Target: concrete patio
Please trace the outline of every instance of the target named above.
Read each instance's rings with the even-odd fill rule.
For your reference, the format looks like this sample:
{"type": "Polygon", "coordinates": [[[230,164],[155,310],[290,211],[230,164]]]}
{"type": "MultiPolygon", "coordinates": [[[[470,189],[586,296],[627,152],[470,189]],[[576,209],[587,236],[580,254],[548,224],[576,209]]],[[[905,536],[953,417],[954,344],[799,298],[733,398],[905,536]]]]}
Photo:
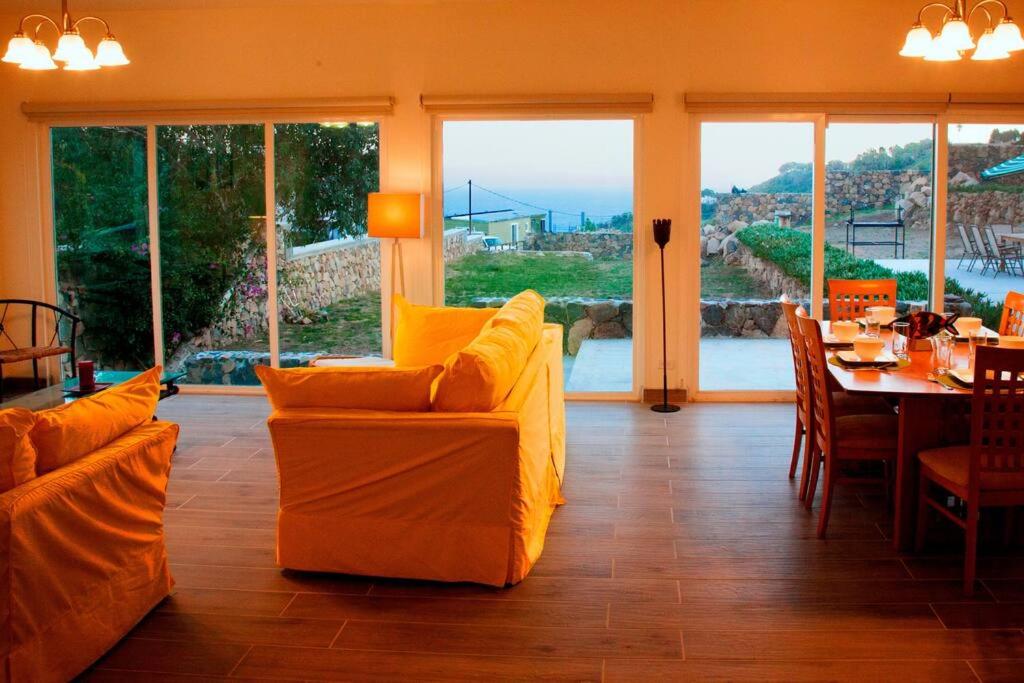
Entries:
{"type": "Polygon", "coordinates": [[[699,386],[701,391],[748,391],[795,390],[792,357],[788,339],[762,338],[705,337],[700,342],[700,363],[699,386]]]}
{"type": "MultiPolygon", "coordinates": [[[[955,280],[963,286],[985,294],[992,301],[998,303],[1003,301],[1008,291],[1024,291],[1024,277],[1010,273],[1001,272],[993,276],[990,270],[984,276],[980,273],[981,265],[977,263],[972,271],[967,270],[967,261],[962,268],[957,268],[959,258],[947,258],[945,262],[945,273],[947,277],[955,280]]],[[[874,259],[878,264],[898,272],[929,272],[929,261],[925,259],[874,259]]]]}

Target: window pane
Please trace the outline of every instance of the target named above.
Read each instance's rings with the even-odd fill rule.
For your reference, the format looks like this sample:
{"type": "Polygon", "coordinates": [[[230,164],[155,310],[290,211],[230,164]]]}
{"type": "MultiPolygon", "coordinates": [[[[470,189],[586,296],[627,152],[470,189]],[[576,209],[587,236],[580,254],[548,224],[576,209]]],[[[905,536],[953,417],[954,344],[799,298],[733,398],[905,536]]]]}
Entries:
{"type": "Polygon", "coordinates": [[[142,369],[153,365],[153,336],[151,314],[149,243],[147,213],[146,132],[144,128],[117,127],[53,128],[52,132],[52,166],[58,305],[83,318],[78,358],[93,360],[102,369],[142,369]]]}
{"type": "Polygon", "coordinates": [[[1024,274],[1016,258],[1024,243],[1024,123],[1018,124],[955,124],[949,126],[946,273],[946,308],[967,315],[981,317],[987,327],[997,331],[1007,291],[1024,291],[1024,274]]]}
{"type": "Polygon", "coordinates": [[[778,298],[784,293],[809,307],[813,184],[814,132],[812,123],[704,123],[701,132],[701,300],[700,389],[705,391],[750,390],[793,390],[794,379],[788,331],[778,298]]]}
{"type": "Polygon", "coordinates": [[[163,330],[167,368],[187,372],[185,382],[200,384],[258,384],[253,366],[269,363],[266,262],[263,127],[258,125],[160,127],[157,131],[158,153],[163,330]]]}
{"type": "Polygon", "coordinates": [[[621,121],[468,121],[444,123],[444,243],[446,304],[456,306],[499,306],[523,289],[534,288],[547,299],[546,320],[563,325],[566,390],[574,392],[623,392],[633,390],[632,299],[633,273],[633,122],[621,121]]]}
{"type": "MultiPolygon", "coordinates": [[[[828,279],[897,279],[897,313],[928,308],[932,233],[932,206],[933,128],[931,124],[833,123],[828,128],[826,140],[827,175],[826,180],[826,215],[825,290],[827,295],[828,279]]],[[[829,303],[825,297],[825,319],[831,319],[829,303]]]]}
{"type": "Polygon", "coordinates": [[[275,126],[275,155],[278,246],[278,296],[281,366],[305,365],[311,357],[322,354],[365,356],[381,354],[380,251],[378,240],[366,237],[367,195],[379,187],[379,129],[375,123],[280,124],[275,126]]]}

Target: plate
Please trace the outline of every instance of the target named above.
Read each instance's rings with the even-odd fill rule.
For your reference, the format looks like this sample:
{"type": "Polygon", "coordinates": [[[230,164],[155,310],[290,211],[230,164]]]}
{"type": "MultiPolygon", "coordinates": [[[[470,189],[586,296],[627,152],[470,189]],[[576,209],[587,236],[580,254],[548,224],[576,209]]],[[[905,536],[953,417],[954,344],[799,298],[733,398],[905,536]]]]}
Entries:
{"type": "Polygon", "coordinates": [[[828,334],[823,337],[823,342],[826,348],[849,348],[853,346],[853,341],[843,341],[839,339],[833,334],[828,334]]]}
{"type": "Polygon", "coordinates": [[[948,373],[957,383],[967,387],[973,386],[974,374],[973,368],[953,368],[948,373]]]}
{"type": "Polygon", "coordinates": [[[852,367],[879,367],[897,364],[899,359],[890,352],[886,350],[879,354],[874,360],[866,361],[859,358],[854,350],[845,350],[837,352],[836,356],[842,364],[852,367]]]}
{"type": "MultiPolygon", "coordinates": [[[[998,333],[988,327],[982,326],[980,329],[986,333],[988,337],[994,339],[998,340],[1000,336],[998,333]]],[[[957,341],[968,341],[968,337],[964,335],[961,335],[958,330],[957,335],[957,341]]]]}

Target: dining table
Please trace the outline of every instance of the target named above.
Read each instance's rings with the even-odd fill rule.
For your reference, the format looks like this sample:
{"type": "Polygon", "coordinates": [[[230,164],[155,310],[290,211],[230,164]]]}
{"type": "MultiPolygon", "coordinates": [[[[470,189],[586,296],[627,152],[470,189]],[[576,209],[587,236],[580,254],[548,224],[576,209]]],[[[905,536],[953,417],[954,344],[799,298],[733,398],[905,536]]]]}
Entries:
{"type": "MultiPolygon", "coordinates": [[[[899,426],[893,497],[894,516],[892,542],[897,550],[908,551],[913,547],[918,486],[918,452],[951,444],[968,442],[971,389],[945,385],[936,381],[936,365],[931,350],[912,350],[908,353],[910,363],[904,367],[886,369],[848,368],[828,363],[828,369],[837,386],[848,393],[884,397],[897,407],[899,426]]],[[[953,367],[968,367],[968,343],[963,341],[956,344],[953,367]]],[[[881,336],[891,351],[892,330],[882,329],[881,336]]],[[[822,325],[823,336],[830,336],[830,324],[826,320],[822,325]]]]}

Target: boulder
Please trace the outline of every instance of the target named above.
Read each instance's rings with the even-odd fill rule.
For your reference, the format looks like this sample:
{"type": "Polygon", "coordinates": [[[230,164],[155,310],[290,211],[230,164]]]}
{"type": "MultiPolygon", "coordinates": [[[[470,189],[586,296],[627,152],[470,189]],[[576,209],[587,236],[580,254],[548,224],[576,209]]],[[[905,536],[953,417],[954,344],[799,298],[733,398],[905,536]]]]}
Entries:
{"type": "Polygon", "coordinates": [[[568,333],[567,345],[569,355],[574,356],[578,353],[580,347],[583,341],[590,338],[595,326],[592,320],[588,318],[583,318],[575,322],[570,329],[568,333]]]}
{"type": "Polygon", "coordinates": [[[979,184],[979,181],[969,174],[963,171],[959,171],[950,181],[950,185],[954,187],[971,187],[979,184]]]}
{"type": "Polygon", "coordinates": [[[722,244],[722,254],[728,255],[733,253],[739,249],[739,242],[734,233],[725,239],[722,244]]]}
{"type": "Polygon", "coordinates": [[[749,226],[749,224],[743,221],[736,220],[729,223],[726,227],[729,233],[734,233],[749,226]]]}
{"type": "Polygon", "coordinates": [[[593,332],[593,339],[622,339],[627,337],[625,328],[621,323],[614,321],[608,321],[596,325],[593,332]]]}
{"type": "Polygon", "coordinates": [[[925,208],[928,206],[928,197],[922,191],[916,191],[909,194],[907,200],[918,207],[925,208]]]}
{"type": "Polygon", "coordinates": [[[619,312],[618,306],[612,302],[600,302],[587,307],[587,317],[597,324],[603,323],[617,317],[619,312]]]}
{"type": "Polygon", "coordinates": [[[714,237],[709,237],[706,243],[705,254],[709,256],[719,253],[721,247],[721,243],[719,239],[714,237]]]}

